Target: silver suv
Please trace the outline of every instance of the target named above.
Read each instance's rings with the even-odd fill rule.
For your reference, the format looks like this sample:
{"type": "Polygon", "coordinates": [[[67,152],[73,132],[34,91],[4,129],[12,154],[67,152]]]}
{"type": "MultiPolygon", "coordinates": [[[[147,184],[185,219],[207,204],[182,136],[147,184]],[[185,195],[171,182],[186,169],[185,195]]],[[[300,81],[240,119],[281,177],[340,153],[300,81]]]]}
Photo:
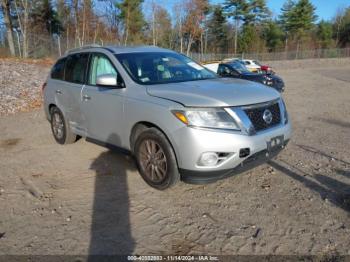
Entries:
{"type": "Polygon", "coordinates": [[[143,47],[104,47],[90,46],[70,51],[60,58],[53,67],[44,89],[44,107],[47,118],[50,122],[55,140],[61,144],[74,143],[79,136],[97,144],[131,153],[135,158],[140,174],[149,185],[158,189],[166,189],[180,180],[192,183],[207,183],[241,172],[265,162],[283,149],[291,137],[291,126],[283,99],[277,91],[257,83],[237,79],[221,78],[185,56],[170,50],[147,46],[143,47]]]}

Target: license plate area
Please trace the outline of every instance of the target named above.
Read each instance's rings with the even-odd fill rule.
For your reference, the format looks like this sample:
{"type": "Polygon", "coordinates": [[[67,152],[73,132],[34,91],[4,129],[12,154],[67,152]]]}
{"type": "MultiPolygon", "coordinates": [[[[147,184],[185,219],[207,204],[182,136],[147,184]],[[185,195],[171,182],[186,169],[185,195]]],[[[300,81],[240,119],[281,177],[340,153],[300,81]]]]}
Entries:
{"type": "Polygon", "coordinates": [[[267,151],[269,152],[273,152],[282,148],[284,144],[284,137],[282,134],[281,136],[277,136],[270,139],[270,141],[267,141],[267,151]]]}

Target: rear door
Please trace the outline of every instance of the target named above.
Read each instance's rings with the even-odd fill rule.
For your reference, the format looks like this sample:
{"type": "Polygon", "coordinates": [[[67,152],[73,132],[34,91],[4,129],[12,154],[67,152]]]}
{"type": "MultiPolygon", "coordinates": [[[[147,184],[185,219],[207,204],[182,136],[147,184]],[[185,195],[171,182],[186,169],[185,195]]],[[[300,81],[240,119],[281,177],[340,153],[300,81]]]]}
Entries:
{"type": "Polygon", "coordinates": [[[84,125],[86,126],[87,132],[87,137],[102,142],[119,146],[121,146],[121,138],[123,129],[124,97],[125,88],[108,87],[104,86],[98,86],[96,83],[97,77],[106,74],[113,74],[117,78],[121,79],[120,75],[107,55],[100,53],[92,53],[90,57],[89,67],[89,71],[87,79],[87,83],[82,90],[82,108],[85,119],[84,125]]]}
{"type": "Polygon", "coordinates": [[[68,55],[65,65],[65,81],[66,87],[62,90],[65,99],[65,103],[67,118],[74,133],[81,135],[85,135],[86,133],[85,127],[83,125],[83,115],[81,109],[81,94],[82,88],[86,80],[87,68],[88,67],[89,53],[80,53],[76,54],[68,55]]]}
{"type": "Polygon", "coordinates": [[[47,84],[48,88],[48,92],[44,92],[47,97],[45,100],[48,103],[54,103],[66,116],[66,106],[67,104],[66,99],[64,94],[65,94],[66,83],[64,80],[64,73],[66,58],[61,58],[63,59],[58,60],[52,69],[51,74],[51,75],[48,79],[47,84]],[[51,100],[53,97],[53,101],[51,100]]]}

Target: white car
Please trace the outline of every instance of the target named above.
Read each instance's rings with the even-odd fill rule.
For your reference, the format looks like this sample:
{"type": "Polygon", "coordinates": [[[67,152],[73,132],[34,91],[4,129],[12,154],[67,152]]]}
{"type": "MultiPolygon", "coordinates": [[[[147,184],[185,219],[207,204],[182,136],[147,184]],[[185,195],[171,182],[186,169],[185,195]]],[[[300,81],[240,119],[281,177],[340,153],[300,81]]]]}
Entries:
{"type": "Polygon", "coordinates": [[[254,72],[260,73],[261,71],[261,66],[257,61],[253,60],[244,59],[241,61],[243,61],[245,66],[246,66],[249,71],[254,72]]]}

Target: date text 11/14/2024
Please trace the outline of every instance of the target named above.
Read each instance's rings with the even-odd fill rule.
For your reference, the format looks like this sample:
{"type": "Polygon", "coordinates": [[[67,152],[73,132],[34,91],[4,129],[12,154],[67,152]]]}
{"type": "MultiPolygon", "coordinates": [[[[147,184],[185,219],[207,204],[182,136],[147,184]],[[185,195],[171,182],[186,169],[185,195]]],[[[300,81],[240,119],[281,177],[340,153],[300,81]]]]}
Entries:
{"type": "Polygon", "coordinates": [[[129,256],[127,257],[129,261],[150,261],[148,260],[155,261],[217,261],[219,260],[218,257],[214,256],[199,255],[195,256],[184,256],[169,255],[165,256],[129,256]]]}

